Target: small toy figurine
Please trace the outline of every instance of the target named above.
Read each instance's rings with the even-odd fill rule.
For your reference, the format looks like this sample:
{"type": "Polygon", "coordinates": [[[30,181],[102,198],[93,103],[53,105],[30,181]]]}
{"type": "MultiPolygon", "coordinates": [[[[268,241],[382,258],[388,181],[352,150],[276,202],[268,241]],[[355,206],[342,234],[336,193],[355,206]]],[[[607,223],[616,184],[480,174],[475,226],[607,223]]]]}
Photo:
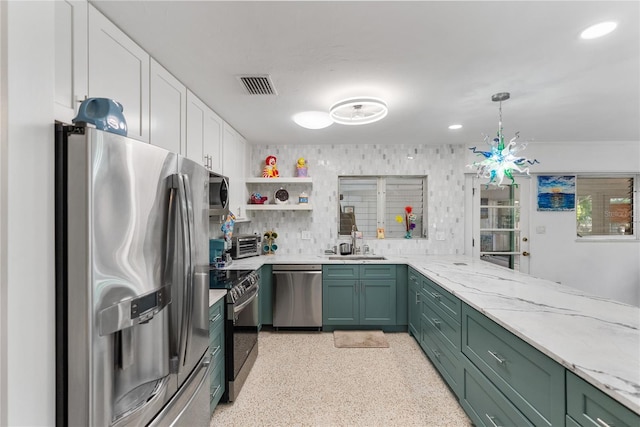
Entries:
{"type": "Polygon", "coordinates": [[[266,165],[263,170],[263,177],[266,178],[274,178],[279,177],[279,173],[276,164],[277,158],[274,156],[269,155],[265,160],[266,165]]]}
{"type": "Polygon", "coordinates": [[[307,170],[306,160],[302,157],[297,160],[297,166],[296,164],[297,172],[297,176],[300,177],[307,177],[307,170]]]}

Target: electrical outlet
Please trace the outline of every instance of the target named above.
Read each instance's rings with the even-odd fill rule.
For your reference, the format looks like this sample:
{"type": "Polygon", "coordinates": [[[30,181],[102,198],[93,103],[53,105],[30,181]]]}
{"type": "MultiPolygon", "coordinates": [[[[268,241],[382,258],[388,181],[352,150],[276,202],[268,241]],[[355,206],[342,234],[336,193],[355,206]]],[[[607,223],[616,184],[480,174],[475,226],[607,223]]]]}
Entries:
{"type": "Polygon", "coordinates": [[[301,239],[304,240],[311,240],[311,232],[307,230],[305,230],[301,232],[301,239]]]}

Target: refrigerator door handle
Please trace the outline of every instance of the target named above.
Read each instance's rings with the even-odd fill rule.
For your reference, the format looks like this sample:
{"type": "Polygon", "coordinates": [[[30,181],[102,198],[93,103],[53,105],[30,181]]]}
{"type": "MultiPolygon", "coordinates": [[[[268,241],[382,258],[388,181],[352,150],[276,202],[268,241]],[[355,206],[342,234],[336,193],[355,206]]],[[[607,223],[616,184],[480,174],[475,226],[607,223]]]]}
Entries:
{"type": "Polygon", "coordinates": [[[196,250],[195,245],[196,240],[194,229],[195,220],[194,216],[192,196],[190,181],[188,175],[183,175],[184,191],[184,197],[186,209],[186,227],[185,232],[189,242],[189,246],[185,252],[188,262],[187,278],[186,285],[184,290],[187,304],[187,314],[185,326],[186,328],[186,343],[183,364],[187,361],[192,346],[191,342],[193,326],[194,291],[196,250]]]}
{"type": "Polygon", "coordinates": [[[189,295],[191,262],[190,257],[191,253],[188,226],[187,205],[188,201],[185,192],[185,176],[181,174],[177,174],[177,200],[179,212],[182,245],[183,269],[181,273],[181,286],[177,287],[182,291],[182,298],[181,316],[179,328],[179,353],[178,351],[179,364],[181,367],[186,359],[186,354],[188,346],[188,339],[187,334],[189,329],[188,324],[190,316],[189,312],[191,304],[189,300],[189,295]]]}

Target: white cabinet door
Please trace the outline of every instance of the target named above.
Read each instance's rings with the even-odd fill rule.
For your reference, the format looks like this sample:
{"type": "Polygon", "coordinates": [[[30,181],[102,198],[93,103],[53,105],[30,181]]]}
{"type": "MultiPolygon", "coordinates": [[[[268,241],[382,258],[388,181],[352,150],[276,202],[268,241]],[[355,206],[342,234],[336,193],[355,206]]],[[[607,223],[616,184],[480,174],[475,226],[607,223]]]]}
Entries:
{"type": "Polygon", "coordinates": [[[149,142],[149,69],[150,59],[149,55],[96,9],[89,4],[89,96],[111,98],[123,105],[124,113],[128,128],[128,136],[145,142],[149,142]]]}
{"type": "Polygon", "coordinates": [[[187,88],[158,63],[151,58],[150,71],[150,143],[176,153],[182,154],[186,153],[186,120],[187,88]]]}
{"type": "Polygon", "coordinates": [[[203,150],[204,132],[204,127],[205,119],[208,108],[198,97],[194,95],[191,91],[187,90],[187,114],[186,157],[200,164],[205,165],[203,150]]]}
{"type": "Polygon", "coordinates": [[[187,90],[187,133],[186,156],[191,159],[203,165],[208,169],[218,173],[222,173],[222,154],[223,120],[210,108],[189,90],[187,90]]]}
{"type": "Polygon", "coordinates": [[[76,115],[80,101],[86,98],[88,91],[88,70],[87,47],[88,41],[87,4],[86,0],[61,0],[54,3],[55,32],[55,83],[54,106],[55,119],[68,124],[76,115]]]}
{"type": "Polygon", "coordinates": [[[222,145],[223,133],[223,121],[216,113],[209,109],[208,111],[205,111],[204,124],[204,132],[203,147],[204,157],[208,164],[208,168],[214,172],[222,174],[222,161],[223,149],[222,145]]]}
{"type": "Polygon", "coordinates": [[[223,174],[229,178],[229,188],[230,210],[239,218],[244,218],[246,215],[242,208],[247,202],[247,192],[245,184],[246,180],[245,176],[247,148],[246,147],[246,141],[238,132],[225,122],[223,127],[224,131],[223,136],[223,146],[224,160],[222,166],[223,174]]]}

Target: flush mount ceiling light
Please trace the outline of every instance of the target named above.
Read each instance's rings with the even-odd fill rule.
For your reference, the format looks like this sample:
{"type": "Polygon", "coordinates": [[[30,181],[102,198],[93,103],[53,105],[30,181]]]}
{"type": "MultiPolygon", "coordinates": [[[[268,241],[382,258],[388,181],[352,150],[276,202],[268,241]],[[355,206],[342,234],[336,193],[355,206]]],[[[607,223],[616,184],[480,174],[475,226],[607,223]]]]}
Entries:
{"type": "Polygon", "coordinates": [[[352,98],[341,101],[335,104],[331,107],[329,115],[334,122],[347,125],[360,125],[372,123],[380,120],[386,116],[388,112],[387,104],[380,99],[367,97],[362,97],[358,98],[352,98]]]}
{"type": "Polygon", "coordinates": [[[453,130],[457,130],[462,128],[463,126],[460,124],[453,124],[449,126],[448,129],[453,130]]]}
{"type": "Polygon", "coordinates": [[[300,126],[309,129],[322,129],[327,127],[333,124],[333,121],[330,117],[328,113],[319,111],[308,111],[295,114],[293,117],[294,122],[300,126]]]}
{"type": "Polygon", "coordinates": [[[603,23],[596,24],[589,27],[582,32],[580,36],[583,39],[593,39],[598,38],[610,33],[615,30],[617,26],[617,22],[601,22],[603,23]]]}
{"type": "Polygon", "coordinates": [[[492,95],[492,102],[499,102],[499,118],[497,136],[491,140],[487,135],[484,140],[490,147],[490,151],[481,151],[474,147],[469,148],[475,153],[484,157],[482,161],[474,162],[467,167],[476,168],[478,177],[490,179],[486,186],[491,185],[502,187],[503,177],[507,177],[511,179],[511,184],[517,186],[513,173],[516,172],[529,174],[529,167],[522,167],[527,163],[531,165],[539,163],[536,159],[530,160],[516,153],[526,148],[526,144],[518,144],[516,141],[520,134],[516,132],[514,137],[505,145],[504,141],[502,121],[502,101],[508,100],[511,95],[507,92],[503,92],[492,95]]]}

